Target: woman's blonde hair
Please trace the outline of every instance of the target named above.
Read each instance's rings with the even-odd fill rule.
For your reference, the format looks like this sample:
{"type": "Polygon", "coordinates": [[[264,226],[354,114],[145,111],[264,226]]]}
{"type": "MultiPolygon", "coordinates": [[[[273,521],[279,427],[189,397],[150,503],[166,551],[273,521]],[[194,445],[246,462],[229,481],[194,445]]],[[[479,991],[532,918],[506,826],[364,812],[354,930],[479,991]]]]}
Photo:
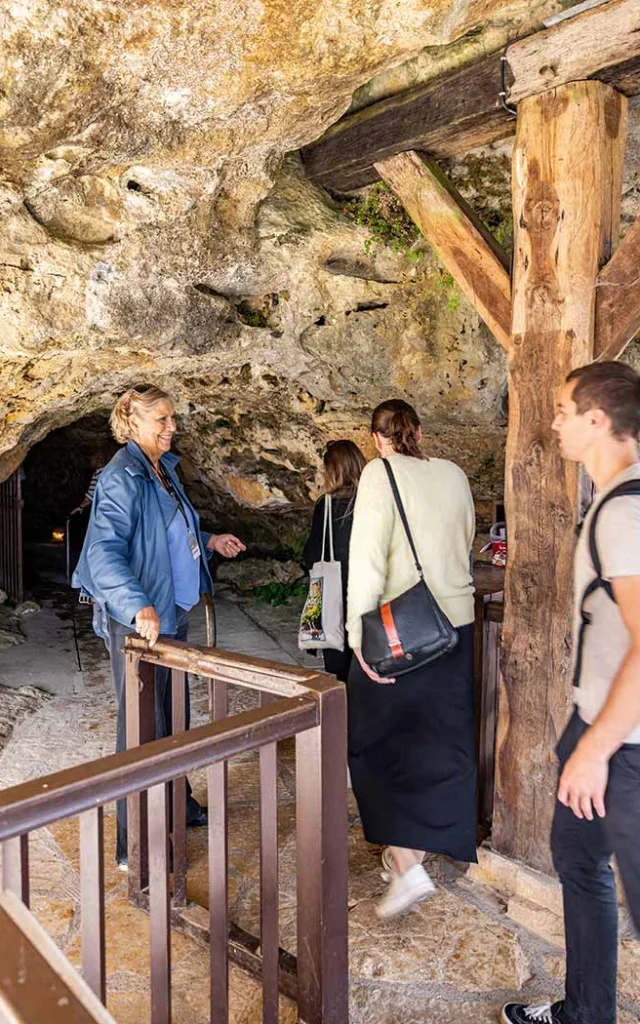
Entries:
{"type": "Polygon", "coordinates": [[[170,395],[156,386],[150,385],[138,385],[129,389],[117,399],[110,416],[109,422],[113,436],[118,443],[124,444],[133,438],[131,419],[136,410],[148,409],[161,401],[173,401],[170,395]]]}

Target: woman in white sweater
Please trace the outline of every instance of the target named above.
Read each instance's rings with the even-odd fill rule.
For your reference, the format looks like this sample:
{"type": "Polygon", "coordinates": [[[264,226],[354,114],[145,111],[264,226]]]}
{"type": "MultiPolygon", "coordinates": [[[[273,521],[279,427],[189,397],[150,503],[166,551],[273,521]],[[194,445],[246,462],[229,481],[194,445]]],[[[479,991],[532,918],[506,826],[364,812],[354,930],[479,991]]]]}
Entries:
{"type": "Polygon", "coordinates": [[[391,883],[377,910],[385,918],[404,911],[433,892],[435,888],[422,863],[425,851],[444,853],[461,861],[475,861],[475,788],[476,780],[473,673],[473,588],[469,563],[475,528],[474,508],[468,480],[461,469],[447,460],[425,458],[420,450],[421,426],[415,410],[404,401],[394,400],[380,404],[374,412],[371,429],[377,449],[393,470],[427,584],[460,635],[456,647],[433,662],[393,680],[380,678],[364,661],[361,653],[362,615],[405,592],[417,582],[418,575],[382,462],[378,458],[364,468],[357,493],[350,550],[347,630],[355,656],[348,680],[349,764],[366,840],[388,847],[382,857],[391,883]]]}

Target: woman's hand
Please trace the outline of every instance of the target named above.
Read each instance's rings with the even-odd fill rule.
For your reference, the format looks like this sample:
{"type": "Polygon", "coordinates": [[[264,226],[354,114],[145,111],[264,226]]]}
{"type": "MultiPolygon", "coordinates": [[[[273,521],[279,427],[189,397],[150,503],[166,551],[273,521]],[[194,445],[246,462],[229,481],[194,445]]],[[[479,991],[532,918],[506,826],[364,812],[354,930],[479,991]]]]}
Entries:
{"type": "Polygon", "coordinates": [[[234,558],[241,552],[246,550],[246,546],[235,536],[227,533],[227,534],[218,535],[212,534],[207,545],[208,550],[216,551],[219,555],[228,558],[234,558]]]}
{"type": "Polygon", "coordinates": [[[373,681],[380,684],[392,684],[396,682],[395,678],[388,677],[384,678],[378,675],[364,660],[362,654],[361,649],[355,648],[354,652],[364,673],[373,681]]]}
{"type": "Polygon", "coordinates": [[[153,606],[148,606],[143,608],[136,614],[135,621],[135,626],[136,630],[140,636],[148,641],[151,647],[154,645],[158,638],[160,630],[160,620],[153,606]]]}

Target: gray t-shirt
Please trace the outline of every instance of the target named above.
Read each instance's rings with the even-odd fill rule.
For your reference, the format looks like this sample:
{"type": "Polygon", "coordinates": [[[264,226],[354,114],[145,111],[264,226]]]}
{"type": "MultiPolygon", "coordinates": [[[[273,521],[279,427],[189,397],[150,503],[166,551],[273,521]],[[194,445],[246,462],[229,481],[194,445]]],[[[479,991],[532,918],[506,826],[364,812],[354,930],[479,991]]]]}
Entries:
{"type": "MultiPolygon", "coordinates": [[[[595,720],[605,703],[616,675],[630,647],[630,636],[624,623],[618,606],[607,594],[603,588],[599,588],[588,598],[585,608],[593,617],[585,632],[580,687],[573,690],[581,719],[590,724],[595,720]]],[[[622,576],[640,576],[640,495],[615,497],[602,510],[596,523],[596,542],[602,566],[602,576],[608,580],[622,576]]],[[[624,481],[640,479],[640,461],[621,473],[598,495],[585,519],[575,554],[573,642],[575,656],[581,619],[580,610],[583,593],[595,574],[589,551],[589,525],[595,509],[606,493],[624,481]]],[[[625,742],[640,743],[640,725],[631,731],[625,742]]]]}

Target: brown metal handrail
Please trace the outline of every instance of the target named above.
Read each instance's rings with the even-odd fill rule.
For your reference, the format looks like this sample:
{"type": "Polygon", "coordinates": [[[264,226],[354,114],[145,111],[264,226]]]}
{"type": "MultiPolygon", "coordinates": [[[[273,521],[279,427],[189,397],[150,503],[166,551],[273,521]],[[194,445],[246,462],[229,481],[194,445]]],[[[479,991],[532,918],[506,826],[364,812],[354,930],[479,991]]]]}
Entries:
{"type": "Polygon", "coordinates": [[[0,841],[3,845],[3,884],[29,904],[28,831],[72,814],[80,813],[83,973],[96,995],[105,1000],[103,803],[126,796],[128,808],[129,896],[150,910],[151,920],[151,1024],[169,1024],[171,1018],[170,971],[170,924],[178,923],[209,941],[211,972],[211,1021],[228,1022],[228,955],[263,978],[263,1024],[278,1024],[278,990],[297,996],[300,1021],[306,1024],[346,1024],[348,1018],[347,911],[346,710],[344,687],[332,677],[296,668],[172,641],[159,641],[151,650],[144,641],[130,637],[125,643],[127,686],[127,751],[0,792],[0,841]],[[260,751],[261,938],[242,943],[227,916],[227,760],[241,752],[260,751]],[[278,948],[277,741],[296,736],[296,790],[298,922],[297,978],[287,982],[281,968],[294,960],[278,948]],[[206,766],[209,795],[209,924],[203,923],[204,908],[186,906],[186,772],[206,766]],[[213,722],[185,733],[185,674],[188,670],[209,678],[213,722]],[[160,664],[172,669],[174,736],[154,741],[154,666],[160,664]],[[227,718],[227,683],[260,690],[262,707],[227,718]],[[173,895],[170,889],[170,873],[168,781],[173,780],[173,895]]]}
{"type": "Polygon", "coordinates": [[[240,654],[222,651],[218,648],[205,647],[174,640],[158,640],[151,649],[146,641],[134,636],[126,638],[125,649],[127,653],[146,663],[165,666],[216,680],[285,697],[326,692],[329,688],[343,693],[344,688],[331,676],[302,668],[296,665],[288,665],[240,654]]]}
{"type": "Polygon", "coordinates": [[[0,948],[2,952],[2,970],[0,976],[0,1021],[15,1024],[33,1024],[40,1021],[49,1024],[115,1024],[114,1020],[25,906],[10,892],[0,893],[0,948]]]}
{"type": "Polygon", "coordinates": [[[241,753],[258,749],[265,744],[284,739],[318,724],[317,708],[314,702],[302,696],[281,702],[277,707],[258,708],[233,717],[233,726],[222,722],[208,724],[178,735],[158,740],[20,784],[0,791],[0,843],[68,817],[169,781],[186,772],[226,760],[241,753]]]}

